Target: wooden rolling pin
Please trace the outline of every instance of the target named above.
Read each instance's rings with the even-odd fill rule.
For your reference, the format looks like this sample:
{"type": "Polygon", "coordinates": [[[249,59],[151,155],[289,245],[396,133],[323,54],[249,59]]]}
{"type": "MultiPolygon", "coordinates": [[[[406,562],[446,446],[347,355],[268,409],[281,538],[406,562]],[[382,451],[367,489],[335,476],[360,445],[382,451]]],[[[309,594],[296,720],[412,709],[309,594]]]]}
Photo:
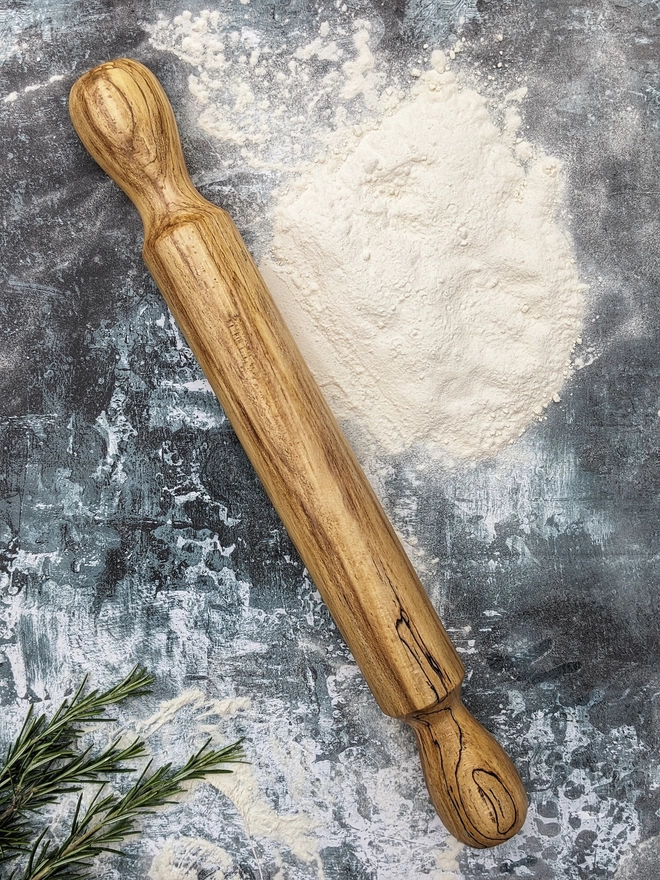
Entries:
{"type": "Polygon", "coordinates": [[[72,86],[69,111],[76,130],[87,150],[133,201],[144,222],[143,258],[199,362],[383,712],[405,720],[416,732],[427,787],[441,820],[456,838],[476,848],[502,843],[521,828],[528,803],[519,776],[505,752],[465,709],[459,698],[464,668],[391,526],[282,319],[229,214],[205,200],[193,186],[186,169],[172,109],[158,81],[148,69],[132,60],[119,59],[90,70],[72,86]]]}

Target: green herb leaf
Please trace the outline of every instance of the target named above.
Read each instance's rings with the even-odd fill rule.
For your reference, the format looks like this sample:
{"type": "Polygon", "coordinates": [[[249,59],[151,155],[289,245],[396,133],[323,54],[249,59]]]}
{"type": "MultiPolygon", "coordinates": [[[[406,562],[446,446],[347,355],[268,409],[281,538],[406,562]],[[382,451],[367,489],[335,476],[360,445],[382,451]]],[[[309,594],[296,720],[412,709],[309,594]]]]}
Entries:
{"type": "Polygon", "coordinates": [[[80,751],[76,746],[87,724],[114,720],[107,716],[106,709],[129,698],[148,694],[154,678],[143,669],[136,666],[122,682],[103,693],[96,690],[84,695],[85,679],[70,700],[65,700],[49,722],[44,714],[36,716],[31,705],[17,739],[8,749],[6,760],[0,771],[0,863],[23,858],[23,866],[14,870],[8,880],[80,880],[91,876],[94,859],[103,852],[121,853],[115,846],[137,832],[140,817],[167,803],[183,791],[187,782],[203,778],[210,774],[232,772],[226,765],[245,759],[240,741],[221,749],[210,749],[210,739],[179,769],[167,764],[150,773],[151,761],[131,788],[123,794],[103,794],[109,775],[136,771],[126,763],[146,755],[146,744],[139,738],[125,746],[117,739],[95,756],[90,748],[80,751]],[[83,809],[83,793],[79,796],[69,832],[65,840],[57,844],[51,837],[48,825],[40,833],[33,827],[37,814],[46,806],[90,783],[100,786],[87,808],[83,809]]]}
{"type": "Polygon", "coordinates": [[[154,679],[147,671],[136,666],[120,683],[106,691],[95,690],[83,696],[86,677],[70,700],[65,700],[49,721],[44,714],[36,715],[31,705],[17,739],[8,749],[5,761],[0,771],[0,864],[29,849],[30,841],[28,815],[36,813],[65,794],[78,790],[83,783],[98,782],[108,773],[131,772],[123,763],[145,754],[145,744],[137,739],[129,746],[121,746],[117,740],[95,757],[89,749],[79,753],[75,747],[84,730],[83,725],[114,720],[106,715],[106,709],[129,698],[148,694],[154,679]]]}
{"type": "Polygon", "coordinates": [[[242,760],[244,756],[240,741],[219,750],[210,750],[208,741],[198,752],[191,756],[183,767],[174,770],[169,763],[159,768],[149,775],[149,764],[136,783],[123,795],[112,794],[101,797],[102,787],[84,813],[82,809],[82,795],[79,799],[69,835],[60,845],[54,846],[42,837],[36,841],[25,869],[19,880],[80,880],[91,876],[92,861],[103,852],[120,853],[114,845],[139,832],[138,821],[140,817],[153,811],[157,807],[173,802],[172,798],[183,791],[185,783],[215,773],[232,772],[224,765],[242,760]]]}

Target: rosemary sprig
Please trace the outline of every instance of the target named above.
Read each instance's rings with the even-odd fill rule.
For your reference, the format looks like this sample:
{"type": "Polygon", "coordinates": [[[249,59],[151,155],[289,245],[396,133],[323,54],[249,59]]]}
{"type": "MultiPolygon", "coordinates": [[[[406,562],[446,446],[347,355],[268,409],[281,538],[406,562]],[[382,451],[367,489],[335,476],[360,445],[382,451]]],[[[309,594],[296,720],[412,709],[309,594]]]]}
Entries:
{"type": "Polygon", "coordinates": [[[90,876],[91,861],[104,852],[122,854],[115,846],[127,837],[138,833],[137,819],[156,808],[172,802],[171,798],[183,791],[185,782],[205,777],[209,774],[232,772],[223,765],[243,760],[243,754],[240,741],[219,750],[210,750],[208,741],[198,752],[191,756],[183,767],[173,770],[171,764],[164,765],[148,776],[149,764],[136,783],[123,795],[111,794],[101,798],[101,787],[86,810],[82,812],[82,794],[79,798],[69,835],[60,845],[54,846],[42,835],[35,843],[24,871],[19,880],[80,880],[90,876]]]}
{"type": "Polygon", "coordinates": [[[125,762],[146,755],[146,743],[139,738],[123,747],[118,738],[95,756],[89,748],[79,752],[76,747],[87,723],[112,721],[105,712],[108,708],[132,697],[147,694],[154,679],[143,669],[136,666],[122,682],[103,693],[95,690],[83,696],[86,678],[70,700],[65,700],[50,721],[43,715],[35,716],[31,706],[16,741],[8,748],[6,760],[0,771],[0,863],[23,857],[24,867],[14,869],[8,880],[80,880],[91,876],[94,859],[103,852],[121,853],[115,846],[125,838],[138,833],[138,819],[183,791],[185,783],[211,774],[232,772],[225,765],[243,760],[241,740],[220,750],[210,749],[208,741],[178,770],[167,764],[149,774],[150,762],[132,787],[123,794],[112,793],[102,796],[109,775],[136,771],[125,762]],[[58,801],[62,795],[77,791],[89,783],[100,785],[88,807],[83,810],[83,793],[79,797],[69,833],[62,843],[53,842],[47,825],[39,834],[33,827],[35,815],[44,807],[58,801]]]}
{"type": "Polygon", "coordinates": [[[29,709],[24,723],[15,742],[9,746],[4,764],[0,770],[0,864],[30,847],[30,831],[29,814],[34,814],[63,795],[79,789],[86,782],[100,782],[107,774],[132,771],[123,763],[145,755],[145,744],[138,739],[123,748],[117,739],[97,755],[91,755],[91,748],[78,753],[75,745],[84,732],[83,724],[116,720],[106,716],[106,709],[131,697],[147,694],[154,679],[148,672],[136,666],[120,683],[106,691],[94,690],[83,696],[86,676],[70,700],[65,700],[49,721],[44,714],[35,715],[33,704],[29,709]]]}

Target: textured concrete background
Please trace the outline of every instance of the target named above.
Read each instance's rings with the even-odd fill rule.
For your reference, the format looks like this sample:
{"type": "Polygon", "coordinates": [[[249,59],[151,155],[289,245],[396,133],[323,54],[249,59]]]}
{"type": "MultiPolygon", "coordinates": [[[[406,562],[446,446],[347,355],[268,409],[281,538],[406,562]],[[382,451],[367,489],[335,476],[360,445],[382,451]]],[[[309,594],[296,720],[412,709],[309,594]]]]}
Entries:
{"type": "MultiPolygon", "coordinates": [[[[0,741],[9,741],[30,700],[47,707],[88,671],[97,685],[111,683],[139,660],[158,676],[154,698],[127,710],[123,724],[142,724],[156,753],[187,754],[211,723],[222,741],[244,734],[252,766],[236,791],[200,784],[183,805],[150,820],[127,861],[103,860],[99,877],[274,878],[473,878],[505,875],[562,880],[597,877],[636,880],[660,879],[660,592],[658,588],[660,475],[658,308],[660,67],[660,4],[655,0],[535,0],[494,3],[386,0],[349,4],[383,20],[380,52],[406,56],[424,44],[447,45],[463,16],[470,41],[462,66],[497,63],[501,47],[488,36],[506,33],[502,84],[526,74],[525,136],[565,160],[569,181],[565,220],[575,240],[580,271],[591,287],[578,370],[547,418],[497,459],[469,468],[425,467],[413,453],[382,463],[383,500],[398,530],[440,561],[424,582],[467,662],[466,702],[514,755],[531,796],[530,818],[519,838],[489,853],[454,849],[428,803],[411,736],[403,726],[380,715],[192,357],[182,342],[140,260],[141,227],[136,212],[82,150],[66,116],[67,91],[79,73],[108,58],[127,54],[148,64],[160,77],[177,112],[190,168],[205,195],[231,211],[250,246],[267,239],[269,197],[276,179],[249,171],[213,178],[222,146],[201,134],[188,114],[187,65],[149,45],[143,23],[213,3],[11,0],[0,13],[0,185],[2,196],[0,288],[0,703],[0,741]],[[176,838],[189,848],[168,860],[161,854],[176,838]]],[[[222,2],[239,25],[247,19],[302,32],[318,11],[314,2],[222,2]]]]}

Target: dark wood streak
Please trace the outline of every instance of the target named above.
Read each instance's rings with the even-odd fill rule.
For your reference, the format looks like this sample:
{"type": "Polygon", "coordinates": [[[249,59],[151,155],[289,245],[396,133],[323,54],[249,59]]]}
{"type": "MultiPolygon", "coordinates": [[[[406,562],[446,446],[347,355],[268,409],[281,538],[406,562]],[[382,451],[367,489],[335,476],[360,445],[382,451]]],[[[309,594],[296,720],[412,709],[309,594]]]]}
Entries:
{"type": "Polygon", "coordinates": [[[422,670],[425,665],[429,666],[443,685],[443,693],[439,694],[429,679],[429,684],[435,691],[438,702],[442,702],[451,691],[451,682],[447,681],[441,665],[435,658],[429,649],[418,635],[414,626],[405,610],[401,607],[400,615],[396,623],[397,633],[400,639],[408,648],[412,657],[416,659],[422,670]],[[412,644],[406,637],[406,631],[412,638],[412,644]],[[420,663],[422,659],[426,660],[425,664],[420,663]]]}
{"type": "Polygon", "coordinates": [[[441,818],[456,837],[473,846],[491,846],[512,836],[524,822],[527,799],[516,771],[498,744],[466,711],[459,699],[464,668],[391,526],[284,323],[229,215],[205,200],[192,186],[184,163],[172,110],[156,78],[143,66],[124,58],[91,70],[73,86],[70,101],[71,118],[86,148],[136,204],[145,226],[144,259],[186,339],[200,363],[303,560],[383,711],[407,721],[416,732],[426,781],[441,818]]]}

